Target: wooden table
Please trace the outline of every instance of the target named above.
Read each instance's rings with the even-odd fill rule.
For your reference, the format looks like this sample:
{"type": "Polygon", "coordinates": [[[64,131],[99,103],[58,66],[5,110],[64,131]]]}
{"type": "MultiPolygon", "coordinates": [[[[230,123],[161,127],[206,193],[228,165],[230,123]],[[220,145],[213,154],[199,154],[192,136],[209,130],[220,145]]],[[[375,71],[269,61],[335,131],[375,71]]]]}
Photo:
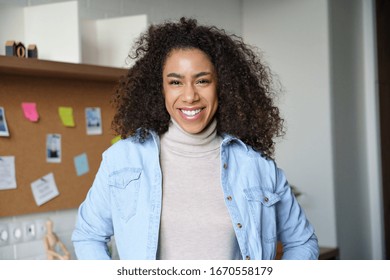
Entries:
{"type": "Polygon", "coordinates": [[[339,259],[339,249],[336,247],[320,247],[320,251],[319,260],[335,260],[339,259]]]}

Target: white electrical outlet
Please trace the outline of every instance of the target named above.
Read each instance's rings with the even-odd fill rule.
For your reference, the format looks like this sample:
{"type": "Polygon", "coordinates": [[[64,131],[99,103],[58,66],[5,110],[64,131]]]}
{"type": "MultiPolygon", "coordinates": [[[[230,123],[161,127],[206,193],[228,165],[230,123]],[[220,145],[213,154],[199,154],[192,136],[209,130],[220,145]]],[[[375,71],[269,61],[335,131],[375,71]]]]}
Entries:
{"type": "Polygon", "coordinates": [[[5,246],[9,244],[10,235],[9,233],[9,229],[7,224],[0,224],[0,246],[5,246]]]}
{"type": "Polygon", "coordinates": [[[35,239],[36,237],[36,226],[34,221],[32,222],[23,222],[22,227],[23,227],[23,231],[24,241],[30,241],[35,239]]]}
{"type": "Polygon", "coordinates": [[[40,239],[44,237],[46,234],[46,220],[42,219],[38,219],[40,220],[35,220],[35,227],[36,239],[40,239]]]}
{"type": "Polygon", "coordinates": [[[23,228],[21,223],[10,223],[9,226],[10,240],[10,244],[13,244],[18,243],[23,241],[23,228]]]}

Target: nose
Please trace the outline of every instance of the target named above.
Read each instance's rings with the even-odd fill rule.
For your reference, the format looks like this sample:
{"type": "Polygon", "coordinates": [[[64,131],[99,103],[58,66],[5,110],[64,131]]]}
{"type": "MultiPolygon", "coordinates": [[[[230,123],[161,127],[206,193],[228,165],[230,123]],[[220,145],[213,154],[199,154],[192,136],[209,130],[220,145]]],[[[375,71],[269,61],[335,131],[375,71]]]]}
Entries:
{"type": "Polygon", "coordinates": [[[189,103],[193,103],[199,100],[199,95],[195,86],[193,85],[189,85],[185,86],[182,96],[182,101],[189,103]]]}

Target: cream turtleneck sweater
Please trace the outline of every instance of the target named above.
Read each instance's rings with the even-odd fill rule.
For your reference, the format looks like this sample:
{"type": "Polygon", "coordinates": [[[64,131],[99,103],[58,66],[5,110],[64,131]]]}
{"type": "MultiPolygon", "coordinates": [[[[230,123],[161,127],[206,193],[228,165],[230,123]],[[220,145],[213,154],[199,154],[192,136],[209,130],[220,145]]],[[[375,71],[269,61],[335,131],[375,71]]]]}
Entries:
{"type": "Polygon", "coordinates": [[[161,138],[161,155],[160,159],[163,177],[163,189],[162,210],[159,242],[158,259],[241,259],[235,235],[225,202],[221,186],[220,165],[220,148],[221,138],[217,135],[215,119],[204,131],[198,134],[190,134],[185,131],[172,119],[169,129],[161,138]]]}

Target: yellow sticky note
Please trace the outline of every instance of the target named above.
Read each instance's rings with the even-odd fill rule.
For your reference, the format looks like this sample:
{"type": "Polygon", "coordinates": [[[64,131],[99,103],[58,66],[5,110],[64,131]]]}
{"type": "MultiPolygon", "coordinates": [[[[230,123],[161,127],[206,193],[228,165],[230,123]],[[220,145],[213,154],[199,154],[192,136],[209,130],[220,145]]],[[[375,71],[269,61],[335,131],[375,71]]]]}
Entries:
{"type": "Polygon", "coordinates": [[[113,145],[114,144],[121,139],[121,136],[119,135],[117,136],[111,140],[111,144],[113,145]]]}
{"type": "Polygon", "coordinates": [[[59,114],[62,122],[64,126],[69,127],[75,127],[75,124],[73,116],[73,109],[70,107],[59,107],[59,114]]]}

